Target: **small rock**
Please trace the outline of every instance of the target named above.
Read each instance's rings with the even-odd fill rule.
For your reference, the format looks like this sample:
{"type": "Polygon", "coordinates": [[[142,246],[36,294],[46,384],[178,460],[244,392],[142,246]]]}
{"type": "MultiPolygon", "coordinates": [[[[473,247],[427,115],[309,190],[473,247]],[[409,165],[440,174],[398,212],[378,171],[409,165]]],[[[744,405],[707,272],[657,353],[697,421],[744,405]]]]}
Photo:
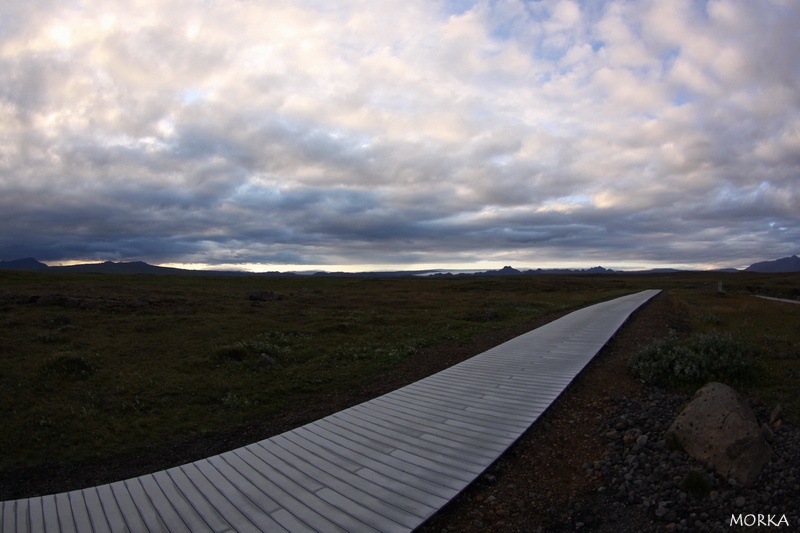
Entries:
{"type": "Polygon", "coordinates": [[[744,496],[740,496],[735,499],[735,503],[736,507],[740,509],[744,507],[746,503],[746,500],[744,496]]]}
{"type": "Polygon", "coordinates": [[[258,366],[267,368],[275,366],[277,362],[274,358],[265,353],[261,353],[258,358],[257,362],[258,366]]]}
{"type": "Polygon", "coordinates": [[[770,424],[774,424],[778,421],[782,419],[782,408],[780,404],[777,404],[770,414],[770,424]]]}

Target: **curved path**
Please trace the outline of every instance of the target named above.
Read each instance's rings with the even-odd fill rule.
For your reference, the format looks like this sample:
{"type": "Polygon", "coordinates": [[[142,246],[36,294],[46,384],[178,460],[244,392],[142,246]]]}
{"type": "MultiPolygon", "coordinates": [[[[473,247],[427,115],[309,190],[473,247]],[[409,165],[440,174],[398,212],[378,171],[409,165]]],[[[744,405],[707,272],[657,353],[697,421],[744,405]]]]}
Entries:
{"type": "Polygon", "coordinates": [[[422,524],[491,465],[549,406],[637,308],[659,292],[651,290],[586,307],[413,384],[280,435],[217,456],[140,477],[76,491],[0,503],[0,532],[167,532],[410,531],[422,524]]]}

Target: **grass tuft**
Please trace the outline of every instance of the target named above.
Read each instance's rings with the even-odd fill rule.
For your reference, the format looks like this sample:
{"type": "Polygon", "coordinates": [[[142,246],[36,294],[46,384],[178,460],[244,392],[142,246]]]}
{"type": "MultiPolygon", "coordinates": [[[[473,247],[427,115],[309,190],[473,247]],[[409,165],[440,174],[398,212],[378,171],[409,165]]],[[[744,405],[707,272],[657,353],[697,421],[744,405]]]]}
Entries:
{"type": "Polygon", "coordinates": [[[45,361],[40,368],[40,372],[44,375],[49,376],[54,376],[74,381],[85,380],[94,375],[97,369],[92,363],[80,356],[73,355],[68,353],[64,353],[55,355],[45,361]]]}

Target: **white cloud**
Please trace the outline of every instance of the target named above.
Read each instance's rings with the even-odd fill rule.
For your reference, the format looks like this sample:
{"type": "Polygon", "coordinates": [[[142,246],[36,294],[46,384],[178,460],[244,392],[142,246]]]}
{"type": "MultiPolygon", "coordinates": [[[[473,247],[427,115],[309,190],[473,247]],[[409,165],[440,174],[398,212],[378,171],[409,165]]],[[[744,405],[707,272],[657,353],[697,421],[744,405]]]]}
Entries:
{"type": "Polygon", "coordinates": [[[55,259],[133,254],[151,261],[287,261],[396,261],[459,257],[564,256],[575,246],[594,259],[617,247],[639,260],[667,261],[676,250],[684,261],[710,262],[691,235],[727,234],[733,251],[719,254],[732,258],[753,254],[744,244],[761,235],[778,256],[797,235],[772,229],[798,227],[791,203],[798,198],[800,70],[795,57],[800,9],[790,3],[733,1],[697,2],[475,2],[453,13],[434,2],[219,2],[145,1],[70,4],[14,3],[0,7],[5,24],[0,39],[0,215],[5,225],[0,240],[4,253],[55,259]]]}

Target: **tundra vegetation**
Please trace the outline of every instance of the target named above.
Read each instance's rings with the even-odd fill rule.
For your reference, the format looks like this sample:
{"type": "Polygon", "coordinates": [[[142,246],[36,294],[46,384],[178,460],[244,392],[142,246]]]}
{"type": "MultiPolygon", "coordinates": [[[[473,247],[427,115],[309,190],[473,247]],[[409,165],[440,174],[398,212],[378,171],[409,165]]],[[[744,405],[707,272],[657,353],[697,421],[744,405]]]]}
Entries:
{"type": "MultiPolygon", "coordinates": [[[[760,299],[753,294],[800,298],[800,274],[701,273],[402,278],[137,276],[90,274],[60,274],[0,271],[0,420],[0,469],[35,466],[51,462],[74,463],[136,452],[243,425],[377,381],[426,347],[463,345],[479,335],[649,288],[661,288],[673,311],[682,317],[682,328],[641,358],[654,368],[662,352],[720,348],[734,361],[746,394],[770,404],[781,403],[788,418],[800,414],[800,306],[760,299]]],[[[665,385],[682,386],[666,372],[665,385]]],[[[708,378],[705,366],[698,379],[708,378]]]]}

